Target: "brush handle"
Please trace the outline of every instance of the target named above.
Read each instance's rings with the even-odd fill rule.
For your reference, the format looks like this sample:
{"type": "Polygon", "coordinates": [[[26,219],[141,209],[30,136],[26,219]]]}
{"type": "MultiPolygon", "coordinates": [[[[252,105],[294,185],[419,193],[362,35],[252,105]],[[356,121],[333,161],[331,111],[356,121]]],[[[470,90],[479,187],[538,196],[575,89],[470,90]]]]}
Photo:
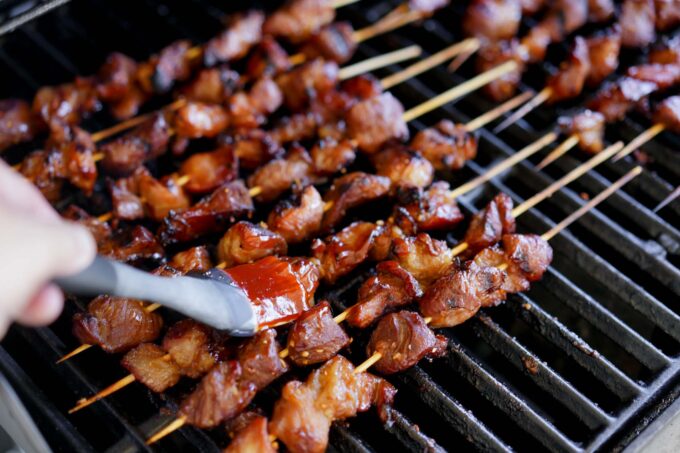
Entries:
{"type": "Polygon", "coordinates": [[[197,320],[221,330],[228,330],[232,335],[247,336],[254,334],[256,327],[254,311],[252,304],[244,292],[233,283],[226,273],[216,269],[209,271],[204,277],[166,277],[156,276],[121,263],[97,256],[91,265],[79,273],[71,276],[56,278],[55,282],[66,292],[84,296],[107,294],[112,296],[152,301],[173,309],[197,320]]]}

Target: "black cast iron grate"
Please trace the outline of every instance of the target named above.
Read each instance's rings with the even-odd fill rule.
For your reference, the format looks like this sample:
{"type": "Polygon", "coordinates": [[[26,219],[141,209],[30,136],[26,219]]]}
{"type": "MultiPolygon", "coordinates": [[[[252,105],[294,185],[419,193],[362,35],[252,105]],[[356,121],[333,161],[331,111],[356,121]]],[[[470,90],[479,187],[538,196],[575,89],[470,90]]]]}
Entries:
{"type": "MultiPolygon", "coordinates": [[[[680,376],[680,258],[679,203],[655,215],[650,209],[680,180],[676,154],[680,140],[666,132],[644,148],[654,159],[644,174],[553,241],[555,260],[545,278],[528,293],[511,297],[504,306],[486,311],[462,326],[444,331],[450,340],[448,357],[389,378],[399,389],[392,427],[384,428],[373,414],[365,414],[332,428],[331,448],[338,451],[465,450],[503,450],[536,448],[570,452],[621,449],[649,420],[676,398],[680,376]]],[[[61,319],[49,328],[33,330],[14,328],[0,348],[0,368],[16,388],[51,445],[56,451],[144,451],[143,439],[171,418],[169,411],[180,394],[191,386],[181,386],[164,396],[154,395],[138,384],[71,417],[65,414],[74,401],[106,386],[124,374],[116,359],[97,350],[56,367],[53,362],[77,344],[69,332],[70,317],[79,307],[70,303],[61,319]]],[[[203,0],[131,1],[77,0],[19,28],[0,39],[0,98],[15,96],[30,98],[39,86],[69,81],[74,75],[93,73],[108,52],[118,50],[140,59],[175,39],[188,38],[200,43],[217,32],[228,4],[203,0]]],[[[579,193],[596,194],[635,164],[632,160],[600,166],[519,219],[520,231],[541,233],[582,204],[579,193]]],[[[454,186],[484,171],[490,165],[549,131],[560,111],[545,107],[499,135],[481,129],[479,158],[449,178],[454,186]]],[[[559,160],[541,174],[528,161],[459,201],[464,210],[473,213],[501,189],[520,202],[584,160],[576,152],[559,160]]],[[[431,53],[461,38],[457,26],[463,5],[453,5],[419,27],[411,27],[362,44],[357,60],[415,42],[431,53]]],[[[393,89],[394,94],[409,108],[472,75],[468,64],[457,75],[440,68],[393,89]]],[[[184,428],[153,448],[165,451],[217,451],[226,445],[225,433],[184,428]]],[[[475,94],[430,114],[412,126],[415,131],[446,117],[462,122],[492,107],[483,96],[475,94]]],[[[397,2],[362,2],[339,11],[357,27],[374,21],[395,6],[397,2]]],[[[338,311],[353,301],[358,284],[365,278],[365,269],[326,293],[338,311]]],[[[609,127],[608,139],[629,139],[649,125],[643,118],[631,117],[623,125],[609,127]]],[[[550,64],[529,70],[524,88],[539,90],[550,64]]],[[[277,395],[281,382],[257,397],[255,405],[268,411],[277,395]]],[[[112,120],[101,115],[85,124],[88,131],[102,128],[112,120]]],[[[349,354],[355,364],[363,359],[361,334],[349,354]]],[[[6,154],[9,161],[19,159],[31,146],[6,154]]],[[[551,62],[558,62],[563,48],[551,52],[551,62]]],[[[460,232],[455,230],[447,237],[453,244],[460,232]]],[[[385,75],[400,68],[392,67],[377,75],[385,75]]]]}

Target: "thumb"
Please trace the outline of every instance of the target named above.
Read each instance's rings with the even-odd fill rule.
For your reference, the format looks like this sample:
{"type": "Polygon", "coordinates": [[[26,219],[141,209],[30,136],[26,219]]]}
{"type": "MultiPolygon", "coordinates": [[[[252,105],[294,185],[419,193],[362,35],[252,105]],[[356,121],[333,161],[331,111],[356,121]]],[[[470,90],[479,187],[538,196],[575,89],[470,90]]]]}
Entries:
{"type": "Polygon", "coordinates": [[[74,223],[62,222],[58,224],[44,224],[40,226],[45,243],[30,245],[35,249],[36,255],[41,254],[43,258],[38,274],[47,280],[60,276],[66,276],[79,272],[88,266],[94,259],[96,252],[96,246],[93,236],[85,227],[74,223]]]}

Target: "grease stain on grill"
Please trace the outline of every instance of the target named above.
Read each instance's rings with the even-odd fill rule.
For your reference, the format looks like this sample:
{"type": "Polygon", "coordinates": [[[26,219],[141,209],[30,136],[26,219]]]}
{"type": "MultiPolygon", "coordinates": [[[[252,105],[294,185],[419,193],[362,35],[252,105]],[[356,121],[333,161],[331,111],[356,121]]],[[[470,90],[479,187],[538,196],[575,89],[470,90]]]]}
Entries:
{"type": "Polygon", "coordinates": [[[538,374],[539,370],[539,365],[537,361],[532,357],[528,356],[526,356],[522,358],[522,362],[525,368],[530,374],[534,375],[538,374]]]}

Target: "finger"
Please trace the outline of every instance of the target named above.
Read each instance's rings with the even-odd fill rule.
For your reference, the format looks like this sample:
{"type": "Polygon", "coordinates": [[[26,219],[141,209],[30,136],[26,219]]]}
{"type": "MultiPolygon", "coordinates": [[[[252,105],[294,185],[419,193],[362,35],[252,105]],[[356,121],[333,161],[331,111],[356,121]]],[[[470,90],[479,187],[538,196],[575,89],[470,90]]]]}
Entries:
{"type": "Polygon", "coordinates": [[[34,327],[47,325],[55,321],[63,309],[64,299],[62,292],[55,284],[48,284],[41,289],[25,308],[24,310],[17,315],[17,322],[30,327],[34,327]]]}
{"type": "Polygon", "coordinates": [[[56,225],[42,226],[40,234],[41,239],[38,243],[29,245],[33,254],[28,255],[43,258],[38,265],[37,277],[46,279],[73,274],[83,269],[92,262],[96,253],[96,245],[90,232],[83,226],[73,223],[62,222],[56,225]]]}

